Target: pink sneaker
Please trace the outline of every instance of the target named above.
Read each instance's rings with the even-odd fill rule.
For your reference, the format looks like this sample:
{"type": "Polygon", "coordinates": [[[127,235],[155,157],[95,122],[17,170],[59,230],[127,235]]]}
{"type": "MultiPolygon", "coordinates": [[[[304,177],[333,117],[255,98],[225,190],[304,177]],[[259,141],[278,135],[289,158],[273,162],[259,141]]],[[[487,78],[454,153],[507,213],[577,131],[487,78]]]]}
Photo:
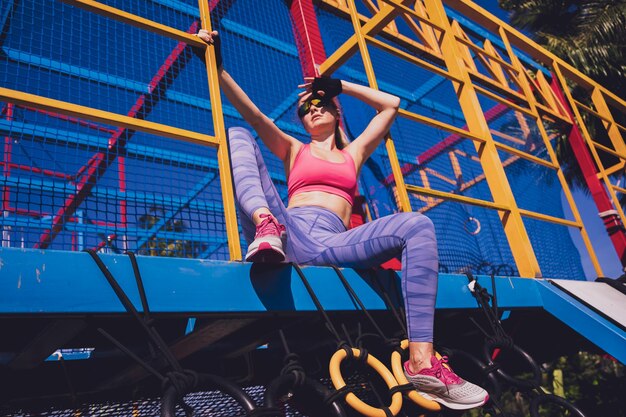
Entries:
{"type": "Polygon", "coordinates": [[[431,360],[432,368],[425,368],[414,375],[410,370],[408,361],[404,363],[404,369],[407,379],[424,398],[435,401],[451,409],[462,410],[478,407],[486,403],[489,399],[488,394],[484,389],[474,384],[464,380],[454,373],[447,364],[448,358],[445,356],[439,359],[432,355],[431,360]]]}
{"type": "Polygon", "coordinates": [[[249,262],[278,263],[284,261],[285,257],[282,240],[286,231],[285,227],[281,224],[271,214],[261,214],[262,222],[257,225],[254,241],[249,245],[245,260],[249,262]]]}

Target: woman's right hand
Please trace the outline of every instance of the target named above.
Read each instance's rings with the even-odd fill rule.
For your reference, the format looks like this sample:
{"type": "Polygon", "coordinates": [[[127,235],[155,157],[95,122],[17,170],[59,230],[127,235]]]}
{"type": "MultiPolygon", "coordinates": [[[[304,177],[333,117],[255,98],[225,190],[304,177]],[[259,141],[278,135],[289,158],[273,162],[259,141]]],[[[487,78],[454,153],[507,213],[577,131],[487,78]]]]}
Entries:
{"type": "MultiPolygon", "coordinates": [[[[200,29],[200,31],[195,35],[209,45],[213,45],[215,49],[215,53],[217,66],[218,69],[222,67],[221,40],[218,32],[214,31],[210,32],[204,29],[200,29]]],[[[196,48],[194,50],[198,56],[204,59],[204,51],[196,48]]]]}

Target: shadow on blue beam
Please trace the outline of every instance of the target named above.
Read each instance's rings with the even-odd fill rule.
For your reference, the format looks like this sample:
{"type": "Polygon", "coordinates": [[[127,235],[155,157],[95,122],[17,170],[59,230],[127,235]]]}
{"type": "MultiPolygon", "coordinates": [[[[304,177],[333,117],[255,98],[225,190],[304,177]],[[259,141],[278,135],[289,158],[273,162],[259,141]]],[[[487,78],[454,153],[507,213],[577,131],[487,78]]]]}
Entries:
{"type": "MultiPolygon", "coordinates": [[[[315,311],[315,306],[295,270],[289,265],[255,265],[241,262],[153,257],[137,257],[152,314],[203,317],[255,316],[262,313],[287,314],[315,311]]],[[[124,314],[124,308],[93,261],[86,253],[7,248],[1,248],[0,253],[0,316],[37,315],[124,314]]],[[[502,277],[496,279],[498,303],[501,310],[520,309],[543,309],[622,362],[626,362],[626,331],[558,289],[545,280],[502,277]]],[[[325,309],[332,311],[355,311],[356,307],[331,267],[303,267],[304,272],[325,309]]],[[[389,289],[399,277],[386,271],[377,272],[377,278],[366,272],[347,269],[343,273],[367,309],[384,311],[386,307],[377,284],[381,283],[389,289]]],[[[440,274],[436,309],[476,309],[477,305],[467,286],[467,279],[464,275],[440,274]]],[[[138,309],[141,305],[130,261],[125,255],[100,255],[104,262],[138,309]]],[[[478,277],[479,283],[489,291],[493,292],[489,277],[478,277]]]]}

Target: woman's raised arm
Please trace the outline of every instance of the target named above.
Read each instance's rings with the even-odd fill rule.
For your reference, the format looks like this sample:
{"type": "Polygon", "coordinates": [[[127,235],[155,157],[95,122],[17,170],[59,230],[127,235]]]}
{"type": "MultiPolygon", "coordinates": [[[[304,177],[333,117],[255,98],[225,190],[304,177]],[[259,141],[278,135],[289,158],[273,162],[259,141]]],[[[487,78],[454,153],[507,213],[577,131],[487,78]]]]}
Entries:
{"type": "Polygon", "coordinates": [[[351,154],[357,163],[357,167],[360,167],[374,151],[390,128],[396,117],[400,103],[400,99],[393,95],[364,86],[352,83],[342,80],[342,93],[349,95],[358,99],[373,107],[378,112],[372,119],[364,131],[353,141],[346,148],[351,154]]]}
{"type": "MultiPolygon", "coordinates": [[[[227,98],[240,114],[243,118],[257,133],[269,150],[284,162],[289,160],[292,150],[300,145],[299,141],[282,131],[264,114],[259,109],[230,75],[220,65],[218,72],[220,86],[227,98]]],[[[209,44],[216,46],[216,54],[220,53],[218,46],[220,41],[218,33],[214,31],[210,33],[203,29],[196,35],[209,44]]],[[[221,62],[220,57],[217,62],[221,62]]]]}

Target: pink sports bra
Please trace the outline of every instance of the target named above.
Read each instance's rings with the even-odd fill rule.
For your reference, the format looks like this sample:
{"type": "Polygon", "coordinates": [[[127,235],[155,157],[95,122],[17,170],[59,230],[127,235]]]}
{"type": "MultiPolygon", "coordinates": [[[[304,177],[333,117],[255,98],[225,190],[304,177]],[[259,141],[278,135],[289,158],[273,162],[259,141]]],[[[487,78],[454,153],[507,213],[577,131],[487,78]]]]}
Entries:
{"type": "Polygon", "coordinates": [[[327,161],[313,156],[310,150],[309,144],[302,146],[296,157],[288,179],[288,197],[290,200],[292,196],[302,192],[319,191],[325,192],[343,197],[352,205],[357,188],[357,176],[355,164],[348,152],[341,151],[344,157],[344,162],[338,163],[327,161]]]}

